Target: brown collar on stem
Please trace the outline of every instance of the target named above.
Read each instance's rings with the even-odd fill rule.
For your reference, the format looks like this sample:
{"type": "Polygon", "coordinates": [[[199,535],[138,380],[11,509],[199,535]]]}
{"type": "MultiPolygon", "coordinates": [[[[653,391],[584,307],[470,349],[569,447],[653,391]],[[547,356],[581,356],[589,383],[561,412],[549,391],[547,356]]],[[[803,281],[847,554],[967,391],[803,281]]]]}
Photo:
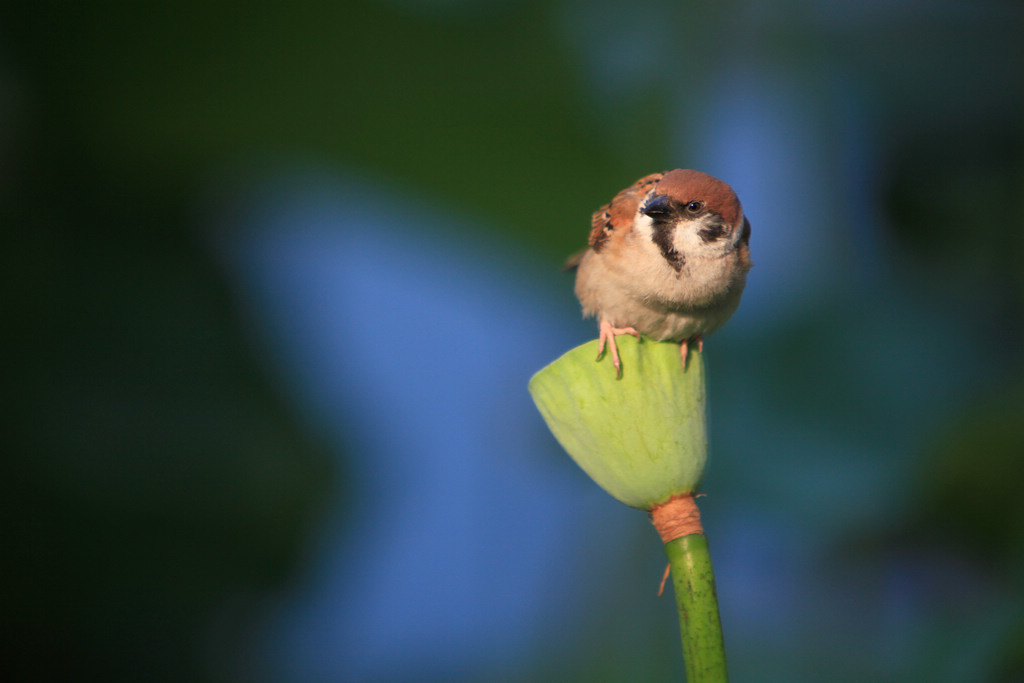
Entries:
{"type": "Polygon", "coordinates": [[[683,494],[651,509],[648,515],[665,544],[677,538],[693,534],[703,534],[699,511],[692,494],[683,494]]]}

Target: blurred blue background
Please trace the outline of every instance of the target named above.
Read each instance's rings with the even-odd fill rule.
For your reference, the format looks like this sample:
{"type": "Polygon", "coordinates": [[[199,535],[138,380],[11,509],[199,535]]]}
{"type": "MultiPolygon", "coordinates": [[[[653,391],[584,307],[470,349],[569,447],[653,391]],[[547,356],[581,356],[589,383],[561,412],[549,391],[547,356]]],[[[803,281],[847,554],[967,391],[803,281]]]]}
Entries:
{"type": "Polygon", "coordinates": [[[717,573],[730,668],[736,681],[1024,681],[1024,325],[1024,5],[1016,1],[763,2],[388,0],[370,3],[42,2],[8,4],[0,15],[0,207],[3,217],[3,537],[0,636],[10,680],[294,681],[679,680],[683,672],[673,600],[655,596],[665,557],[645,516],[608,498],[559,450],[525,392],[530,375],[565,351],[596,336],[594,321],[582,321],[563,259],[584,245],[591,212],[643,174],[678,167],[702,169],[732,184],[752,222],[754,269],[739,313],[707,343],[712,451],[702,508],[717,573]]]}

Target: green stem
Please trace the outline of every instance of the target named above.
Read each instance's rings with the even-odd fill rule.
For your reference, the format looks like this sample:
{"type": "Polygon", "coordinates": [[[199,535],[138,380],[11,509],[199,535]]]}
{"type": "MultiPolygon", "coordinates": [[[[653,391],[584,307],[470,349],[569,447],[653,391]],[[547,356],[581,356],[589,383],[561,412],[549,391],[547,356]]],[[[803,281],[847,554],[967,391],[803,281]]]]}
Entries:
{"type": "Polygon", "coordinates": [[[671,573],[679,614],[683,652],[688,683],[723,683],[727,681],[726,660],[713,571],[708,550],[707,537],[703,534],[691,534],[673,540],[664,545],[671,567],[671,573]]]}

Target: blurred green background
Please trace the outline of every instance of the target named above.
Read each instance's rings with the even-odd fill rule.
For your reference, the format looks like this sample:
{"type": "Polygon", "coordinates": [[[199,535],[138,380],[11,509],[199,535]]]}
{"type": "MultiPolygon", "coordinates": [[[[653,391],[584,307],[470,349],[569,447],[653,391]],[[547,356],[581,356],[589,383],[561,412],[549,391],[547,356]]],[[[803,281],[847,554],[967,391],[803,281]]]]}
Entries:
{"type": "Polygon", "coordinates": [[[663,559],[644,518],[597,494],[544,431],[524,388],[532,371],[595,333],[579,316],[561,261],[584,244],[591,212],[641,175],[674,167],[698,167],[734,185],[753,224],[754,269],[741,311],[707,346],[713,454],[702,507],[717,569],[730,664],[737,680],[1015,681],[1024,679],[1024,325],[1024,6],[1017,1],[763,2],[393,0],[374,2],[39,2],[0,10],[0,204],[3,246],[3,503],[0,632],[8,680],[674,680],[682,676],[672,602],[653,598],[663,559]],[[410,603],[436,589],[435,603],[419,611],[410,603]],[[426,550],[402,554],[403,533],[426,550]],[[310,348],[338,361],[329,373],[310,348]]]}

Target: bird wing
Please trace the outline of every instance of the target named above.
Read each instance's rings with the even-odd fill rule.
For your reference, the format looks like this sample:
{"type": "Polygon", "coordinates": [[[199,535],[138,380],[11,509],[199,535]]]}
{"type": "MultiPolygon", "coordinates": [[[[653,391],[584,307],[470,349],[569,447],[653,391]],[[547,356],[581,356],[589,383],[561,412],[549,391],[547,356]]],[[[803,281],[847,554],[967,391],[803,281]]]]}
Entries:
{"type": "Polygon", "coordinates": [[[645,176],[617,194],[612,201],[599,209],[592,215],[591,228],[588,241],[590,247],[599,252],[604,244],[613,234],[628,230],[639,205],[654,184],[660,180],[664,173],[656,173],[645,176]]]}

